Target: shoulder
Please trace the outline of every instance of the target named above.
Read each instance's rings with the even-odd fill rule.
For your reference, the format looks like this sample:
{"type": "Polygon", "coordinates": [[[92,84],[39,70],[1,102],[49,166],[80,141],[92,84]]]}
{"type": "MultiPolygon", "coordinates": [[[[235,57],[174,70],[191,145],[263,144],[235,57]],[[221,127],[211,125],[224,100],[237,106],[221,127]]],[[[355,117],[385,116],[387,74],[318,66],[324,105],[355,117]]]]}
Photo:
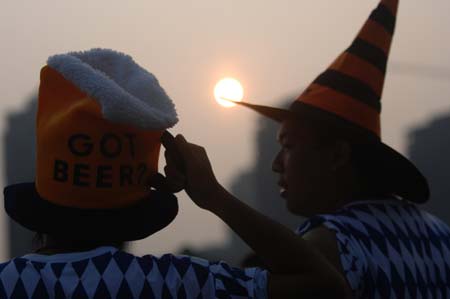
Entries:
{"type": "MultiPolygon", "coordinates": [[[[20,269],[23,268],[26,263],[22,258],[16,258],[0,263],[0,276],[2,276],[9,275],[11,271],[17,271],[15,270],[18,266],[20,269]]],[[[2,298],[1,295],[0,298],[2,298]]]]}
{"type": "Polygon", "coordinates": [[[371,242],[371,232],[376,231],[367,228],[378,223],[373,217],[372,213],[365,211],[366,206],[362,206],[362,209],[356,208],[348,209],[335,214],[317,216],[321,219],[320,225],[311,225],[309,229],[305,230],[302,236],[306,240],[320,252],[335,268],[340,273],[345,277],[348,286],[347,290],[354,294],[360,294],[365,288],[367,283],[367,271],[369,267],[369,261],[364,248],[364,242],[371,242]]]}
{"type": "Polygon", "coordinates": [[[303,239],[304,239],[310,244],[327,259],[327,260],[342,276],[346,278],[347,286],[345,291],[348,298],[351,298],[352,288],[348,281],[346,269],[343,268],[340,249],[338,245],[338,241],[336,237],[336,232],[322,225],[310,230],[303,235],[303,239]]]}
{"type": "Polygon", "coordinates": [[[241,269],[233,267],[222,261],[217,261],[213,262],[197,257],[181,255],[165,254],[159,257],[151,255],[147,255],[137,258],[141,268],[147,270],[147,277],[173,283],[174,287],[179,289],[180,284],[183,286],[183,293],[190,297],[195,297],[200,293],[205,297],[230,297],[228,296],[256,297],[265,292],[267,285],[267,271],[259,268],[251,268],[241,269]]]}
{"type": "Polygon", "coordinates": [[[381,199],[377,199],[351,202],[351,203],[331,213],[325,214],[319,214],[307,219],[304,224],[297,229],[298,234],[303,235],[309,231],[319,226],[324,226],[336,232],[338,237],[342,234],[363,237],[368,237],[372,235],[372,232],[379,233],[383,233],[382,225],[386,226],[390,228],[394,222],[402,222],[410,220],[414,215],[414,218],[422,218],[422,215],[418,212],[416,207],[412,205],[404,203],[398,200],[379,198],[381,199]]]}
{"type": "Polygon", "coordinates": [[[317,227],[310,230],[303,235],[303,238],[309,242],[312,245],[323,255],[327,258],[327,259],[339,272],[343,274],[343,270],[340,261],[340,256],[335,232],[322,225],[317,227]]]}

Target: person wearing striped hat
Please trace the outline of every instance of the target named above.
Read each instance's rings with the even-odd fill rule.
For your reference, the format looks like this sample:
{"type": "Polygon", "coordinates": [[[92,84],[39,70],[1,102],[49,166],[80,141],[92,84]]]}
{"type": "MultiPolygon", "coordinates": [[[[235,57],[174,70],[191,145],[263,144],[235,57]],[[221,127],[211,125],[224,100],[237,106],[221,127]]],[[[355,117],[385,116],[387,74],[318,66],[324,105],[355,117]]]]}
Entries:
{"type": "MultiPolygon", "coordinates": [[[[326,258],[346,281],[346,290],[355,298],[450,298],[450,228],[436,217],[422,210],[418,205],[429,200],[429,187],[426,179],[408,159],[381,141],[380,122],[381,100],[389,53],[395,26],[399,0],[381,0],[350,46],[293,102],[289,109],[282,109],[241,102],[235,102],[281,123],[278,139],[282,147],[272,164],[273,171],[279,174],[280,195],[285,199],[289,212],[309,218],[298,228],[297,233],[326,258]]],[[[205,154],[194,145],[189,145],[181,135],[176,140],[180,149],[190,161],[186,160],[188,166],[184,172],[170,165],[166,173],[171,186],[175,189],[183,187],[200,205],[204,204],[203,198],[227,198],[210,172],[199,170],[210,164],[205,154]],[[208,182],[207,189],[198,176],[208,182]]],[[[268,242],[266,250],[285,245],[274,242],[268,242]]],[[[287,248],[285,255],[292,254],[287,248]]]]}
{"type": "Polygon", "coordinates": [[[50,57],[47,64],[41,71],[36,124],[37,146],[35,181],[7,186],[4,191],[5,210],[14,221],[42,236],[42,244],[32,253],[0,263],[0,298],[166,298],[295,298],[306,292],[320,296],[343,295],[344,281],[325,259],[292,232],[257,213],[236,200],[227,202],[227,208],[212,200],[203,206],[213,211],[240,234],[273,268],[272,272],[259,268],[237,269],[223,262],[212,262],[195,257],[166,254],[160,257],[151,255],[135,256],[120,249],[122,242],[142,239],[155,233],[170,224],[178,212],[177,200],[163,176],[157,172],[161,137],[166,147],[173,149],[174,142],[166,130],[177,123],[177,115],[173,103],[154,76],[135,63],[130,56],[108,49],[95,49],[83,52],[73,52],[50,57]],[[271,241],[286,244],[293,252],[302,252],[310,259],[291,258],[283,254],[284,249],[267,250],[265,244],[271,241]],[[241,214],[240,221],[230,216],[230,211],[241,214]],[[321,285],[315,283],[319,276],[327,278],[321,285]],[[313,260],[315,268],[308,267],[313,260]]]}

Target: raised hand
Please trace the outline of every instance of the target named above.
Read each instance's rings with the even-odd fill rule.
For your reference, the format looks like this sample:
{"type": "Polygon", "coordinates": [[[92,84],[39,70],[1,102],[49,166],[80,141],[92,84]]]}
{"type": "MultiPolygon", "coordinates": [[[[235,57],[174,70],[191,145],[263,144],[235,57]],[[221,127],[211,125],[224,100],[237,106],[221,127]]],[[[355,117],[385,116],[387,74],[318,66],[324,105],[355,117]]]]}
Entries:
{"type": "Polygon", "coordinates": [[[198,145],[189,142],[180,134],[174,137],[166,131],[161,138],[162,143],[165,148],[166,165],[164,171],[166,176],[167,184],[172,192],[178,192],[184,189],[193,201],[200,207],[206,209],[211,209],[216,204],[215,199],[217,192],[220,192],[221,186],[217,181],[212,169],[210,162],[205,149],[198,145]]]}

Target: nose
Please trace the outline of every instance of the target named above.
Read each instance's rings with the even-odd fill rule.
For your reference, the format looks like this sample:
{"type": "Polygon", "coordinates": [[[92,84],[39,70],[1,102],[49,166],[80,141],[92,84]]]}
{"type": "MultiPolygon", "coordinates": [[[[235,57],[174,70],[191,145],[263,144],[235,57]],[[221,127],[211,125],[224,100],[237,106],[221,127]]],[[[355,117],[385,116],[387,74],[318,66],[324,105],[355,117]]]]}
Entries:
{"type": "Polygon", "coordinates": [[[281,173],[283,169],[283,167],[281,161],[281,154],[282,154],[281,150],[280,150],[275,157],[272,163],[272,171],[277,173],[281,173]]]}

